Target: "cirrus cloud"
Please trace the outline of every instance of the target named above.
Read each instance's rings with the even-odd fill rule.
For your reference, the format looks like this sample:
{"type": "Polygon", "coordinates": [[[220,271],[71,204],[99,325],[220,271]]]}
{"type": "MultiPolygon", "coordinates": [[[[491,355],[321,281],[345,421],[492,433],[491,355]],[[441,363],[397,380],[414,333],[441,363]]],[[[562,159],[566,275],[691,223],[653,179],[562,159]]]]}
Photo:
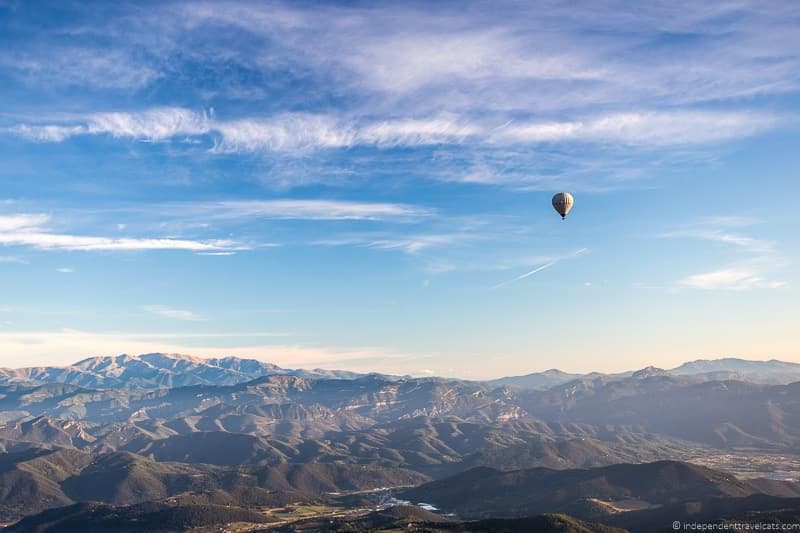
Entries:
{"type": "Polygon", "coordinates": [[[78,119],[76,123],[52,124],[21,124],[8,128],[6,132],[41,142],[62,142],[73,136],[88,135],[108,135],[112,137],[156,141],[187,137],[209,136],[216,137],[211,151],[218,153],[257,152],[303,152],[368,146],[380,148],[460,145],[468,142],[489,146],[510,146],[533,143],[583,142],[654,146],[676,146],[719,142],[755,135],[780,125],[782,120],[772,113],[748,111],[716,111],[702,110],[648,111],[591,115],[577,120],[540,122],[516,121],[498,123],[462,119],[452,115],[384,120],[347,118],[323,114],[280,114],[266,118],[218,120],[208,114],[181,108],[155,108],[137,112],[101,113],[78,119]]]}

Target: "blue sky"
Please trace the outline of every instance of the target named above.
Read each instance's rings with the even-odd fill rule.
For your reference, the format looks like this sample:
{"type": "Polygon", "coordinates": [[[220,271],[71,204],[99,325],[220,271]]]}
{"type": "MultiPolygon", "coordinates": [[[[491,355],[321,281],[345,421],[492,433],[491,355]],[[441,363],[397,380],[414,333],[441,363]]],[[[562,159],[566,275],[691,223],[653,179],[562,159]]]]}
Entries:
{"type": "Polygon", "coordinates": [[[480,378],[548,369],[613,371],[730,355],[798,361],[798,197],[800,81],[800,7],[794,2],[646,2],[632,12],[624,2],[437,3],[33,2],[0,1],[0,366],[64,364],[87,356],[158,351],[255,357],[289,367],[321,367],[480,378]],[[550,207],[550,196],[563,189],[576,195],[575,209],[564,223],[550,207]]]}

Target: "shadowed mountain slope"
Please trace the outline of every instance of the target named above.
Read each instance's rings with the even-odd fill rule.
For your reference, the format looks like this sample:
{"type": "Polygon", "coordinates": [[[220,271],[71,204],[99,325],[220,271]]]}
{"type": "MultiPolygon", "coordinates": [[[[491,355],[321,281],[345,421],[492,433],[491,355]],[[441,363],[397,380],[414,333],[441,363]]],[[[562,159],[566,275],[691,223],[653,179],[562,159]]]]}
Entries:
{"type": "Polygon", "coordinates": [[[524,516],[547,512],[569,512],[581,516],[596,514],[596,508],[588,509],[582,505],[588,499],[604,502],[637,500],[643,505],[661,505],[713,497],[741,497],[763,493],[781,497],[800,496],[800,484],[761,480],[758,485],[747,481],[739,480],[730,475],[695,465],[672,461],[636,465],[624,464],[586,470],[554,470],[542,468],[503,472],[487,468],[477,468],[445,479],[434,481],[402,493],[402,497],[411,501],[431,503],[442,509],[455,512],[462,516],[524,516]]]}
{"type": "Polygon", "coordinates": [[[185,531],[193,528],[221,526],[237,522],[260,524],[269,523],[269,519],[260,513],[239,507],[211,505],[170,505],[152,502],[126,507],[113,507],[108,505],[95,503],[80,503],[56,509],[52,509],[24,519],[10,527],[5,531],[22,533],[69,532],[102,532],[185,531]]]}
{"type": "Polygon", "coordinates": [[[744,522],[764,524],[771,523],[796,523],[800,516],[800,497],[784,498],[762,494],[757,494],[746,497],[738,498],[715,497],[672,504],[653,509],[620,513],[603,518],[604,522],[636,532],[641,531],[670,530],[674,521],[685,523],[705,523],[744,522]]]}

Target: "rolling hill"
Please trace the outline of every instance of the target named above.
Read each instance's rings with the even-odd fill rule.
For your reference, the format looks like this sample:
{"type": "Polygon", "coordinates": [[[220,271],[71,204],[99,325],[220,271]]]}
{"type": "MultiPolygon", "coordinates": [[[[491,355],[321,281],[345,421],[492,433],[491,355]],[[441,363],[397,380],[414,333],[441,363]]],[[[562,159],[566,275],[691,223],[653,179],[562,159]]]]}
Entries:
{"type": "Polygon", "coordinates": [[[143,456],[126,452],[95,454],[68,449],[52,451],[32,449],[24,452],[0,454],[0,516],[4,520],[78,502],[95,501],[118,505],[126,505],[162,499],[189,493],[214,493],[217,501],[236,501],[245,495],[252,500],[265,497],[262,491],[281,494],[299,493],[309,498],[328,493],[354,491],[384,487],[416,485],[430,478],[403,468],[386,468],[374,465],[337,463],[282,464],[268,467],[238,467],[228,468],[209,465],[154,461],[143,456]]]}

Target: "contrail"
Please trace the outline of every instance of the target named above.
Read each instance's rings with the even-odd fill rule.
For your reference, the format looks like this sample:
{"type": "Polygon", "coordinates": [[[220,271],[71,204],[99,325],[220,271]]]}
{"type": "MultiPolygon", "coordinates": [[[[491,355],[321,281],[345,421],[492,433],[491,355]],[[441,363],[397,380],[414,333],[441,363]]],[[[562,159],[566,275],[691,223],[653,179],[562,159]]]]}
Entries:
{"type": "Polygon", "coordinates": [[[556,261],[552,261],[510,280],[501,283],[490,288],[492,289],[496,289],[509,284],[523,279],[533,275],[552,266],[558,262],[556,261]]]}
{"type": "Polygon", "coordinates": [[[587,252],[589,249],[584,247],[568,255],[557,258],[532,270],[512,279],[501,283],[489,288],[493,290],[515,282],[526,278],[553,266],[562,260],[577,257],[587,252]]]}

